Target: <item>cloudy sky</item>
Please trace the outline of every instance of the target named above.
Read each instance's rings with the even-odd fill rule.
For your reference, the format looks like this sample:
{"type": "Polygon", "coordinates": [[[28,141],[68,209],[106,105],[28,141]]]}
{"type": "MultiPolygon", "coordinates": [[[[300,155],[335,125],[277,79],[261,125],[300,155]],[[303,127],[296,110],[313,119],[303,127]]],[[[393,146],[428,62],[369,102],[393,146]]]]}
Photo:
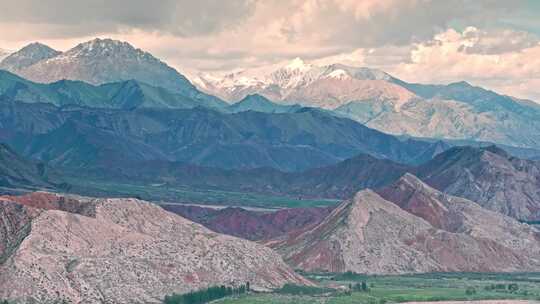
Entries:
{"type": "Polygon", "coordinates": [[[150,52],[182,71],[198,71],[213,72],[269,65],[299,57],[321,63],[341,62],[353,65],[380,68],[402,79],[413,82],[444,83],[463,80],[515,96],[540,100],[540,1],[534,0],[271,0],[163,0],[159,1],[129,0],[47,0],[18,0],[0,2],[0,48],[15,50],[30,42],[40,41],[60,50],[65,50],[81,42],[97,37],[110,37],[127,41],[150,52]]]}

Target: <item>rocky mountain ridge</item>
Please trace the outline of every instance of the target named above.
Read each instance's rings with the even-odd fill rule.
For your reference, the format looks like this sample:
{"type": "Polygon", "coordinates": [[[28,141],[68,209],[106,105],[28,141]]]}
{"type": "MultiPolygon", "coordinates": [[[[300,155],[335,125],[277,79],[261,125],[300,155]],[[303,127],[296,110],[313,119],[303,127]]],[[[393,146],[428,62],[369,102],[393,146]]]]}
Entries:
{"type": "Polygon", "coordinates": [[[73,106],[61,108],[46,104],[33,104],[21,103],[8,98],[0,98],[0,140],[7,143],[24,156],[48,162],[56,166],[79,167],[96,167],[125,162],[131,163],[152,160],[173,161],[227,169],[246,169],[269,167],[286,171],[295,171],[332,164],[361,152],[402,162],[419,163],[432,158],[439,150],[439,144],[413,140],[404,141],[368,128],[351,120],[339,118],[319,110],[307,108],[291,113],[266,113],[250,111],[230,114],[199,107],[191,109],[138,109],[130,110],[89,108],[73,106]]]}
{"type": "Polygon", "coordinates": [[[353,271],[359,273],[392,273],[470,271],[527,271],[540,268],[540,260],[538,256],[540,248],[540,232],[532,227],[495,212],[489,211],[470,201],[444,194],[428,186],[412,175],[405,175],[402,179],[381,192],[383,197],[370,190],[362,190],[354,198],[339,205],[328,217],[315,227],[302,233],[268,242],[271,247],[276,248],[290,265],[308,271],[329,271],[334,272],[353,271]],[[393,203],[383,198],[393,199],[393,203]]]}
{"type": "Polygon", "coordinates": [[[154,86],[135,80],[129,80],[104,84],[96,86],[82,81],[62,80],[48,84],[37,83],[22,78],[9,72],[0,70],[0,96],[24,103],[49,103],[60,107],[67,106],[81,106],[95,108],[107,108],[128,110],[140,108],[181,109],[194,108],[198,106],[219,109],[226,108],[227,104],[215,98],[199,98],[202,96],[193,96],[173,92],[163,88],[154,86]]]}
{"type": "Polygon", "coordinates": [[[486,208],[495,211],[511,216],[520,220],[536,220],[540,218],[540,165],[538,161],[520,159],[511,156],[503,150],[494,146],[481,149],[468,147],[458,147],[450,149],[419,168],[417,173],[420,178],[433,187],[448,194],[466,198],[476,202],[486,208]]]}
{"type": "Polygon", "coordinates": [[[248,241],[218,234],[181,217],[165,211],[156,205],[133,199],[86,199],[85,203],[93,206],[94,214],[84,214],[67,212],[61,208],[38,209],[26,205],[24,201],[11,198],[0,202],[0,244],[7,244],[0,254],[4,259],[0,265],[0,298],[24,301],[50,301],[64,299],[73,303],[113,302],[118,303],[160,303],[165,295],[175,292],[182,293],[212,285],[239,285],[249,281],[253,289],[266,290],[279,287],[287,283],[312,284],[296,274],[270,249],[248,241]],[[20,230],[30,226],[31,230],[20,230]]]}

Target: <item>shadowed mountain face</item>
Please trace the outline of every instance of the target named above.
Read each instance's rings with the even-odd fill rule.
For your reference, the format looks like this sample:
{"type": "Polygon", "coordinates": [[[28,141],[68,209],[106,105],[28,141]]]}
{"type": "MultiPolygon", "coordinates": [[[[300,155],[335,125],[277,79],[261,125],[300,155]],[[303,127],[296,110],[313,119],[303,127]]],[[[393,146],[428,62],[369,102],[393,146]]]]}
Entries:
{"type": "Polygon", "coordinates": [[[271,212],[253,211],[237,208],[214,209],[195,206],[177,205],[162,205],[165,210],[175,213],[200,224],[216,232],[239,237],[250,240],[267,240],[273,238],[307,229],[317,224],[332,211],[332,207],[320,208],[316,207],[312,208],[303,208],[285,209],[271,212]]]}
{"type": "Polygon", "coordinates": [[[24,158],[19,155],[5,144],[0,144],[0,187],[4,188],[19,189],[33,189],[48,188],[50,189],[66,187],[67,185],[63,183],[58,173],[55,172],[42,163],[34,162],[24,158]]]}
{"type": "Polygon", "coordinates": [[[348,198],[361,189],[382,187],[396,180],[406,172],[413,171],[413,167],[375,158],[368,155],[359,155],[333,165],[297,172],[285,172],[270,168],[261,168],[246,170],[227,170],[166,161],[149,161],[139,162],[135,165],[119,162],[95,169],[88,169],[83,172],[64,169],[65,174],[77,176],[85,176],[95,180],[104,180],[127,183],[136,181],[144,184],[163,183],[173,186],[185,186],[198,189],[220,190],[238,192],[245,192],[306,198],[348,198]]]}
{"type": "Polygon", "coordinates": [[[538,162],[511,157],[499,148],[492,146],[487,148],[456,147],[442,153],[431,160],[419,166],[409,166],[375,158],[368,155],[360,155],[329,166],[298,172],[284,172],[269,168],[263,168],[248,170],[227,170],[163,161],[151,161],[139,162],[135,167],[120,162],[96,169],[85,170],[85,175],[94,179],[106,179],[123,182],[136,181],[144,183],[165,183],[172,186],[186,186],[198,189],[207,189],[267,194],[309,198],[348,199],[361,189],[376,189],[389,185],[408,172],[418,175],[424,182],[443,192],[475,201],[486,208],[522,220],[534,221],[540,219],[538,212],[540,207],[539,190],[540,171],[538,162]]]}
{"type": "Polygon", "coordinates": [[[492,146],[487,148],[479,148],[463,147],[453,148],[439,155],[429,162],[419,167],[417,173],[420,178],[433,187],[449,194],[469,199],[478,203],[484,207],[513,217],[522,220],[540,220],[540,165],[538,161],[525,160],[512,157],[497,147],[492,146]]]}
{"type": "Polygon", "coordinates": [[[287,283],[300,284],[311,284],[288,267],[277,254],[268,248],[252,242],[218,234],[188,220],[168,212],[157,206],[146,202],[132,199],[98,199],[78,198],[54,199],[54,195],[38,194],[20,198],[14,197],[0,199],[0,298],[23,302],[49,302],[57,299],[59,294],[69,302],[96,303],[106,301],[117,303],[160,303],[164,296],[174,292],[183,293],[209,286],[222,285],[239,285],[249,281],[254,290],[266,290],[280,287],[287,283]],[[66,200],[71,200],[82,206],[87,205],[86,210],[93,210],[91,214],[73,212],[66,209],[71,204],[64,204],[66,200]]]}
{"type": "Polygon", "coordinates": [[[249,111],[235,114],[226,114],[202,108],[186,110],[138,109],[130,111],[71,107],[58,108],[51,105],[18,103],[4,98],[0,103],[0,139],[8,143],[23,155],[58,165],[74,167],[89,167],[122,161],[132,162],[150,160],[176,161],[215,167],[245,169],[260,167],[271,167],[285,171],[293,171],[332,164],[361,153],[408,163],[419,163],[432,158],[440,149],[438,144],[411,140],[401,141],[393,137],[365,127],[351,120],[336,117],[314,109],[303,109],[294,113],[273,114],[249,111]]]}
{"type": "Polygon", "coordinates": [[[361,191],[352,199],[341,204],[325,219],[318,225],[299,234],[295,234],[283,239],[267,242],[270,246],[278,250],[289,264],[296,268],[312,271],[352,271],[360,273],[397,273],[446,271],[529,271],[540,268],[540,232],[531,226],[522,224],[511,218],[485,209],[471,201],[444,194],[428,186],[412,175],[407,174],[393,185],[381,190],[381,196],[369,190],[361,191]]]}
{"type": "Polygon", "coordinates": [[[80,81],[62,80],[48,84],[37,83],[24,79],[9,72],[0,70],[0,96],[22,102],[29,103],[48,103],[58,106],[76,105],[97,108],[127,109],[147,108],[184,109],[200,106],[212,108],[224,108],[227,104],[215,98],[207,98],[203,95],[176,93],[160,87],[152,86],[136,80],[129,80],[105,84],[97,86],[80,81]]]}
{"type": "Polygon", "coordinates": [[[238,102],[231,105],[227,108],[227,111],[235,113],[246,111],[253,111],[269,113],[288,113],[295,112],[302,109],[302,106],[298,105],[286,105],[275,103],[264,97],[255,93],[254,95],[249,95],[244,98],[238,102]]]}

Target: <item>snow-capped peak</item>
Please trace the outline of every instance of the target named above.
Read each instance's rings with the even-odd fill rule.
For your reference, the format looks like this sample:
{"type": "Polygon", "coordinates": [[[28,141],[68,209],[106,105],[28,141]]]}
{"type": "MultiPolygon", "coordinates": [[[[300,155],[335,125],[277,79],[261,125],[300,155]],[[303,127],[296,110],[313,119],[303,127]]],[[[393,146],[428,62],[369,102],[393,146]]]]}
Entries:
{"type": "Polygon", "coordinates": [[[328,75],[336,71],[341,71],[340,74],[344,73],[348,75],[352,78],[363,80],[390,80],[392,77],[388,74],[380,70],[376,69],[369,68],[363,67],[354,67],[348,66],[341,64],[331,64],[333,65],[328,65],[325,74],[328,75]]]}
{"type": "Polygon", "coordinates": [[[24,56],[28,57],[32,56],[37,57],[41,57],[52,54],[56,54],[61,53],[44,44],[38,42],[34,42],[25,46],[18,51],[12,54],[13,55],[20,56],[24,56]]]}
{"type": "Polygon", "coordinates": [[[382,71],[368,68],[348,66],[342,64],[318,65],[312,62],[307,62],[298,57],[293,60],[274,65],[245,70],[233,71],[212,76],[206,75],[198,79],[192,79],[197,86],[208,93],[216,95],[226,100],[233,102],[239,101],[249,94],[259,93],[273,101],[293,102],[297,103],[302,101],[308,103],[314,99],[321,99],[317,106],[328,108],[339,106],[341,102],[336,102],[335,100],[361,99],[365,98],[378,97],[389,99],[398,99],[404,102],[410,99],[393,88],[391,83],[383,83],[392,81],[391,76],[382,71]],[[318,85],[313,86],[316,82],[322,86],[331,85],[326,80],[338,81],[332,84],[334,88],[329,96],[319,92],[318,85]],[[332,93],[336,95],[333,101],[332,93]]]}
{"type": "Polygon", "coordinates": [[[148,54],[139,49],[137,49],[130,44],[129,43],[116,40],[108,39],[103,39],[98,38],[82,43],[71,49],[65,53],[66,57],[82,57],[105,56],[114,55],[119,56],[123,56],[127,54],[135,54],[139,56],[144,56],[148,54]]]}
{"type": "Polygon", "coordinates": [[[53,49],[48,46],[38,42],[34,42],[25,46],[18,51],[15,52],[6,57],[2,60],[0,68],[5,69],[11,71],[16,71],[22,69],[31,65],[41,60],[51,58],[61,53],[53,49]]]}

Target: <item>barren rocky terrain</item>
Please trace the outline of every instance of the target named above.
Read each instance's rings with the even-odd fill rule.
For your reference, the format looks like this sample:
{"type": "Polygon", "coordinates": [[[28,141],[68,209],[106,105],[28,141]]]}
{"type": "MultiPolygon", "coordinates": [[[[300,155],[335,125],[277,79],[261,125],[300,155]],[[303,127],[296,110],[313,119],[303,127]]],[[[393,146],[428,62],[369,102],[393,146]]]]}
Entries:
{"type": "Polygon", "coordinates": [[[176,292],[181,293],[211,285],[238,285],[249,281],[253,289],[266,290],[279,287],[286,283],[311,284],[296,274],[269,248],[244,240],[215,233],[193,222],[168,212],[153,204],[135,199],[83,199],[95,213],[66,211],[65,204],[56,202],[48,195],[41,194],[32,198],[16,199],[4,198],[0,205],[0,238],[2,262],[0,266],[0,298],[39,302],[55,300],[61,297],[73,303],[94,303],[99,302],[122,303],[159,303],[164,296],[176,292]]]}

